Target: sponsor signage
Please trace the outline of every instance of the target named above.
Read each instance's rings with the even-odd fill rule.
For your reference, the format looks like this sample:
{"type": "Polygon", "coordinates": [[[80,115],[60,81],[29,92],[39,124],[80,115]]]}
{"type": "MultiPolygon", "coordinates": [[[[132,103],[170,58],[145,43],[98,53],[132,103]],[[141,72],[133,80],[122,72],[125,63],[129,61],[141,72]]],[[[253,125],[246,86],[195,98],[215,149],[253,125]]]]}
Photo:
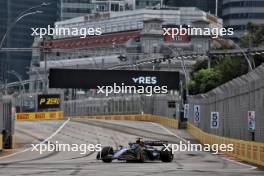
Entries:
{"type": "Polygon", "coordinates": [[[255,111],[248,111],[248,130],[253,131],[255,130],[255,111]]]}
{"type": "Polygon", "coordinates": [[[194,105],[194,123],[200,123],[200,119],[201,115],[199,114],[201,114],[200,110],[200,108],[201,110],[200,105],[194,105]]]}
{"type": "Polygon", "coordinates": [[[45,94],[41,95],[38,95],[38,109],[45,109],[56,108],[60,108],[60,95],[58,94],[45,94]]]}
{"type": "Polygon", "coordinates": [[[180,104],[178,103],[176,103],[176,118],[179,118],[180,116],[180,104]]]}
{"type": "Polygon", "coordinates": [[[185,104],[184,107],[184,118],[187,119],[189,118],[189,104],[185,104]]]}
{"type": "Polygon", "coordinates": [[[179,72],[157,71],[147,71],[125,70],[100,70],[78,69],[50,69],[49,78],[49,84],[50,88],[75,88],[92,89],[96,89],[100,86],[112,86],[114,83],[119,86],[141,86],[145,87],[150,86],[154,87],[155,86],[167,86],[167,90],[179,90],[179,72]]]}
{"type": "Polygon", "coordinates": [[[45,120],[58,119],[62,119],[63,117],[63,112],[61,111],[55,111],[53,112],[43,112],[27,113],[18,113],[14,114],[16,115],[16,120],[20,121],[29,120],[45,120]]]}
{"type": "Polygon", "coordinates": [[[219,112],[211,112],[211,119],[210,124],[212,125],[210,125],[212,129],[216,129],[219,128],[219,112]]]}

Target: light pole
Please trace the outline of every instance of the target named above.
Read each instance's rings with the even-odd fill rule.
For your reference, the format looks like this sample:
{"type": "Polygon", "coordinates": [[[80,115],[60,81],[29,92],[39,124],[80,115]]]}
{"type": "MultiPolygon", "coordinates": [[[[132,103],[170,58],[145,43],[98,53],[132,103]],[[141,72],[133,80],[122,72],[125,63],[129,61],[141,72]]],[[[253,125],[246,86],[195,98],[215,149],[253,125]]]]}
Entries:
{"type": "MultiPolygon", "coordinates": [[[[185,84],[186,88],[186,99],[188,95],[188,93],[187,81],[189,80],[189,76],[187,72],[186,67],[184,60],[184,56],[180,56],[182,57],[177,57],[179,58],[181,62],[181,66],[184,73],[186,85],[185,84]]],[[[171,51],[172,51],[173,54],[176,58],[178,54],[178,53],[175,52],[174,49],[170,48],[170,47],[165,45],[165,47],[169,49],[171,51]]]]}
{"type": "Polygon", "coordinates": [[[7,36],[11,30],[15,25],[15,24],[21,20],[25,17],[30,15],[39,14],[37,13],[42,13],[42,11],[33,11],[35,12],[30,12],[23,14],[17,18],[16,19],[12,24],[11,22],[11,24],[8,28],[1,41],[0,46],[0,50],[2,49],[4,42],[7,36]]]}
{"type": "MultiPolygon", "coordinates": [[[[177,58],[179,58],[181,62],[181,66],[184,73],[185,81],[185,93],[186,99],[184,103],[183,94],[182,82],[180,80],[180,89],[179,91],[181,96],[180,101],[181,102],[180,105],[180,113],[179,122],[184,122],[184,120],[182,121],[181,119],[182,115],[181,110],[183,106],[184,108],[184,104],[187,104],[188,102],[188,97],[189,91],[187,83],[189,79],[189,76],[187,72],[186,67],[184,60],[184,56],[180,56],[177,58]]],[[[177,57],[178,53],[174,51],[175,50],[166,45],[163,45],[167,48],[173,53],[174,57],[177,57]]],[[[176,103],[177,99],[175,102],[176,113],[177,112],[177,108],[176,103]]]]}
{"type": "Polygon", "coordinates": [[[16,71],[12,70],[11,71],[7,71],[8,74],[12,74],[13,75],[19,80],[21,85],[20,88],[19,87],[20,92],[19,90],[20,94],[20,100],[21,98],[20,103],[20,112],[22,112],[23,102],[23,96],[25,93],[25,87],[23,83],[22,82],[21,74],[20,76],[16,71]],[[23,90],[23,93],[21,93],[21,87],[22,86],[23,90]]]}
{"type": "MultiPolygon", "coordinates": [[[[31,15],[37,14],[38,13],[42,13],[42,11],[37,11],[29,12],[32,10],[39,8],[43,6],[47,6],[51,4],[52,3],[47,3],[43,2],[42,4],[35,6],[32,7],[23,11],[20,13],[19,13],[18,17],[14,20],[7,29],[4,35],[1,40],[0,45],[0,52],[4,44],[4,42],[7,36],[11,30],[15,25],[15,24],[21,20],[25,17],[31,15]]],[[[1,95],[0,93],[0,97],[1,99],[1,95]]],[[[6,84],[6,80],[5,83],[3,84],[6,84]]]]}
{"type": "Polygon", "coordinates": [[[250,71],[254,70],[253,69],[252,65],[249,58],[248,58],[247,54],[243,51],[241,47],[232,40],[232,44],[238,49],[241,51],[248,64],[249,70],[250,71]]]}
{"type": "Polygon", "coordinates": [[[15,76],[19,81],[23,89],[24,94],[25,92],[25,87],[23,83],[22,82],[21,74],[20,76],[16,71],[12,70],[11,71],[7,71],[8,74],[11,74],[15,76]]]}
{"type": "MultiPolygon", "coordinates": [[[[2,49],[4,42],[7,36],[11,30],[15,25],[15,24],[21,20],[25,17],[30,15],[39,14],[37,13],[42,13],[42,11],[34,11],[36,12],[31,12],[20,15],[22,16],[17,17],[15,21],[12,23],[11,24],[8,28],[1,40],[0,45],[0,50],[2,49]]],[[[6,79],[4,83],[5,85],[6,83],[6,79]]],[[[5,61],[6,63],[6,59],[5,57],[5,61]]]]}
{"type": "MultiPolygon", "coordinates": [[[[2,38],[0,44],[0,50],[2,49],[4,42],[7,36],[11,30],[15,25],[15,24],[25,17],[31,15],[39,13],[43,13],[40,11],[34,11],[36,12],[31,12],[24,14],[21,16],[20,16],[17,18],[16,19],[8,28],[6,32],[2,38]]],[[[5,83],[3,84],[6,84],[6,80],[5,83]]]]}
{"type": "MultiPolygon", "coordinates": [[[[243,55],[246,60],[248,65],[249,71],[252,71],[253,69],[252,65],[249,58],[248,58],[247,54],[243,51],[241,47],[232,40],[230,39],[232,45],[234,45],[236,49],[239,49],[243,55]]],[[[219,39],[222,40],[224,39],[219,39]]]]}
{"type": "Polygon", "coordinates": [[[29,70],[28,74],[31,75],[29,74],[35,72],[37,76],[35,79],[35,83],[33,84],[36,84],[36,88],[35,91],[38,92],[39,92],[39,86],[38,81],[41,80],[43,86],[45,83],[44,79],[43,81],[39,71],[36,69],[30,68],[32,67],[27,67],[28,70],[29,68],[29,70]]]}
{"type": "Polygon", "coordinates": [[[218,0],[215,0],[215,15],[217,18],[218,14],[218,0]]]}
{"type": "Polygon", "coordinates": [[[29,8],[21,12],[18,16],[18,17],[21,16],[26,13],[31,11],[32,10],[45,6],[48,6],[52,3],[48,3],[44,2],[43,3],[29,8]]]}
{"type": "Polygon", "coordinates": [[[36,80],[34,84],[35,84],[36,87],[35,92],[38,92],[39,91],[39,87],[37,79],[40,79],[41,78],[38,71],[36,70],[31,70],[31,71],[36,73],[37,76],[35,80],[36,80]]]}

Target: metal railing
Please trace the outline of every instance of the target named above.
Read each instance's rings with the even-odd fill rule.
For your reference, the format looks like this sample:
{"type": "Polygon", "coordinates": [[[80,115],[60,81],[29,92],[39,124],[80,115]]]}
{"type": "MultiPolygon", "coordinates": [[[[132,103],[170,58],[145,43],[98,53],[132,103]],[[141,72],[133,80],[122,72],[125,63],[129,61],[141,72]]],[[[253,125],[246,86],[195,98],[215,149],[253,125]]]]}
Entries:
{"type": "Polygon", "coordinates": [[[2,136],[2,140],[0,143],[3,146],[0,146],[0,150],[3,148],[12,148],[12,139],[14,132],[14,118],[12,115],[12,106],[11,99],[7,99],[2,97],[0,97],[0,135],[2,136]]]}
{"type": "Polygon", "coordinates": [[[168,101],[175,101],[176,96],[170,95],[155,95],[151,96],[139,95],[127,95],[125,96],[115,96],[104,98],[88,98],[80,100],[76,100],[64,101],[63,108],[65,116],[78,116],[101,115],[114,115],[137,114],[148,114],[159,115],[169,117],[175,117],[175,107],[168,107],[168,101]]]}
{"type": "Polygon", "coordinates": [[[227,137],[245,140],[253,140],[261,142],[264,142],[264,126],[263,128],[264,120],[264,64],[249,73],[233,80],[207,93],[189,97],[190,109],[190,115],[189,122],[193,124],[197,127],[208,133],[214,134],[227,137]],[[219,128],[215,129],[211,129],[210,122],[211,119],[210,114],[211,112],[219,112],[219,128]],[[201,105],[201,119],[200,123],[195,123],[194,120],[193,105],[201,105]],[[255,111],[255,130],[250,130],[248,122],[248,111],[255,111]]]}

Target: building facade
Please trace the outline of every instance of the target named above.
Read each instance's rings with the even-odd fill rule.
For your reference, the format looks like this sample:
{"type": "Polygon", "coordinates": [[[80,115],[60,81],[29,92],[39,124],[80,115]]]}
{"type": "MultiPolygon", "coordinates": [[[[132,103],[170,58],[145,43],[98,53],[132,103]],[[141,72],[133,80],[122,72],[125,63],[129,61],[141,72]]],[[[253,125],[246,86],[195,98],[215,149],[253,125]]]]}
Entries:
{"type": "MultiPolygon", "coordinates": [[[[103,33],[108,33],[125,31],[132,30],[139,30],[143,28],[143,21],[155,18],[159,18],[162,19],[164,24],[183,25],[192,25],[192,22],[201,20],[210,21],[210,28],[217,27],[222,27],[222,20],[211,15],[201,10],[194,7],[182,7],[184,8],[160,9],[141,9],[130,11],[123,11],[123,12],[91,14],[67,20],[56,22],[55,25],[60,28],[87,28],[91,27],[96,28],[101,28],[103,33]]],[[[56,38],[62,38],[65,36],[53,36],[56,38]]]]}
{"type": "Polygon", "coordinates": [[[264,24],[264,1],[262,0],[223,0],[223,4],[222,6],[223,10],[223,14],[224,26],[227,27],[234,28],[235,34],[233,37],[234,40],[238,41],[241,35],[246,31],[246,27],[249,22],[259,24],[264,24]]]}
{"type": "Polygon", "coordinates": [[[163,5],[163,1],[161,0],[135,0],[135,5],[136,9],[147,8],[153,7],[157,6],[155,7],[161,6],[162,3],[163,5]]]}
{"type": "Polygon", "coordinates": [[[85,15],[86,14],[94,12],[96,8],[95,4],[92,3],[92,0],[60,0],[60,20],[63,20],[72,18],[85,15]]]}
{"type": "MultiPolygon", "coordinates": [[[[59,28],[101,28],[102,35],[87,36],[86,38],[81,38],[77,36],[56,36],[52,39],[45,41],[45,47],[49,49],[45,56],[47,59],[47,68],[81,68],[105,69],[120,64],[124,64],[129,66],[133,66],[135,62],[147,59],[172,57],[173,53],[172,50],[178,53],[183,52],[207,52],[209,48],[209,38],[201,36],[178,36],[174,39],[168,36],[164,35],[163,27],[177,27],[185,24],[194,27],[203,26],[209,28],[218,28],[222,27],[222,20],[196,8],[190,7],[174,9],[140,9],[132,11],[114,12],[108,13],[92,14],[54,23],[59,28]]],[[[32,60],[32,64],[30,76],[30,80],[36,80],[43,77],[43,71],[45,63],[40,53],[34,53],[32,60]]],[[[180,61],[161,63],[157,62],[148,64],[137,69],[173,70],[182,71],[180,61]]],[[[40,46],[41,40],[36,39],[34,47],[40,46]]],[[[32,91],[36,90],[36,87],[44,87],[35,85],[32,82],[31,87],[32,91]]],[[[188,69],[193,62],[189,62],[188,69]]]]}
{"type": "Polygon", "coordinates": [[[111,12],[109,11],[115,12],[128,10],[132,10],[133,8],[133,1],[127,0],[93,0],[94,5],[95,3],[96,8],[96,12],[111,12]]]}
{"type": "MultiPolygon", "coordinates": [[[[0,1],[0,41],[1,41],[7,29],[8,19],[8,5],[7,1],[0,1]]],[[[6,70],[6,53],[2,52],[0,52],[0,84],[4,82],[4,79],[6,75],[7,74],[3,71],[1,70],[6,70]]]]}
{"type": "Polygon", "coordinates": [[[133,1],[127,0],[60,0],[60,20],[64,20],[73,18],[86,15],[89,14],[99,12],[111,12],[109,11],[115,12],[119,11],[132,10],[134,6],[133,5],[133,1]]]}
{"type": "Polygon", "coordinates": [[[216,14],[216,8],[217,10],[217,16],[221,16],[221,8],[222,0],[188,0],[164,0],[164,5],[167,6],[184,7],[196,7],[204,11],[212,14],[216,14]],[[217,5],[215,4],[218,3],[217,5]]]}
{"type": "MultiPolygon", "coordinates": [[[[8,34],[3,47],[10,48],[30,48],[32,45],[34,39],[31,35],[32,31],[31,28],[36,28],[45,27],[48,25],[53,25],[58,18],[58,3],[53,0],[47,0],[46,3],[50,3],[50,5],[37,8],[31,11],[41,10],[43,12],[40,14],[36,14],[27,16],[22,19],[13,26],[8,34]]],[[[4,3],[4,6],[0,5],[1,21],[1,31],[0,36],[2,37],[6,31],[15,20],[20,16],[22,12],[30,8],[35,7],[43,3],[43,0],[26,0],[19,2],[15,0],[9,0],[7,1],[1,1],[1,3],[4,3]]],[[[8,82],[13,81],[17,81],[17,78],[9,74],[7,76],[7,70],[13,70],[19,73],[23,79],[27,79],[27,67],[29,67],[32,56],[32,52],[6,52],[4,60],[6,61],[4,64],[4,69],[1,69],[1,75],[6,75],[1,78],[8,82]]]]}

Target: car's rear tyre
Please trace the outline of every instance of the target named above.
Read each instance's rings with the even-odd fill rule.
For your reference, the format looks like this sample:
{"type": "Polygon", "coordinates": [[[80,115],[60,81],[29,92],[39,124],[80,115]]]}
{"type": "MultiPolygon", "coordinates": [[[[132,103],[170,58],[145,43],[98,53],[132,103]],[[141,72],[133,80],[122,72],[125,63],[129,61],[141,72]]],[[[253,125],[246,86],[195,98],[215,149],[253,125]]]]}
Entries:
{"type": "Polygon", "coordinates": [[[103,147],[102,151],[101,152],[101,157],[103,162],[108,163],[112,162],[112,158],[109,158],[109,155],[113,155],[114,153],[114,152],[113,148],[108,146],[109,147],[103,147]]]}
{"type": "Polygon", "coordinates": [[[140,154],[139,162],[144,163],[145,162],[147,157],[147,153],[143,150],[142,151],[141,149],[140,154]]]}
{"type": "Polygon", "coordinates": [[[164,149],[166,149],[164,146],[161,150],[160,154],[160,158],[162,162],[172,162],[173,158],[172,150],[169,151],[164,149]]]}

